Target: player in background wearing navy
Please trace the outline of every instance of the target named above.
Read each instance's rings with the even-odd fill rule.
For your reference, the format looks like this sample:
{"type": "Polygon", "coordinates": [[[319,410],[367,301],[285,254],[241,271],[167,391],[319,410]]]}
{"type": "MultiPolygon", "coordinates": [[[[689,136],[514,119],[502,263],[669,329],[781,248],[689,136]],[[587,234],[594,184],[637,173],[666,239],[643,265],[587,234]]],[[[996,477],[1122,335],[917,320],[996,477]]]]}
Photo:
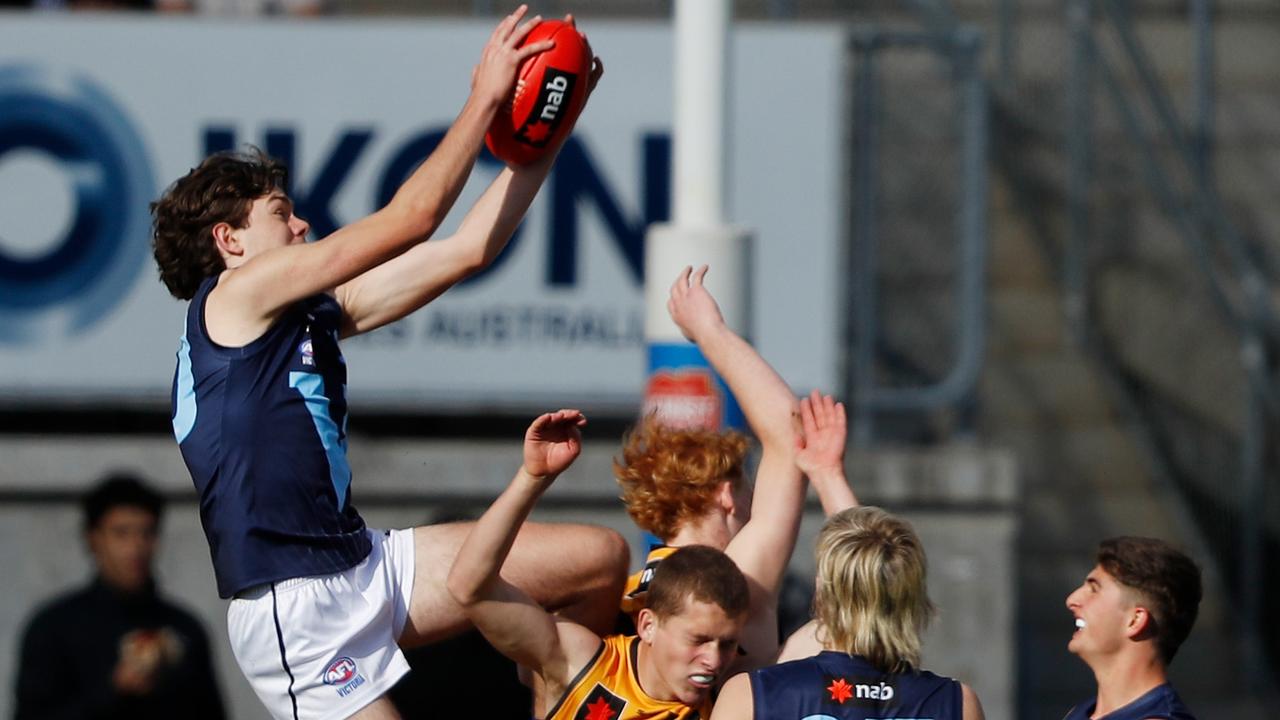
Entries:
{"type": "Polygon", "coordinates": [[[534,673],[540,689],[534,716],[551,720],[580,720],[585,717],[620,720],[705,720],[710,707],[710,696],[734,658],[749,599],[747,581],[731,559],[717,549],[696,545],[682,548],[661,562],[650,585],[650,606],[639,611],[637,635],[602,635],[546,611],[505,579],[508,553],[516,533],[540,497],[581,452],[580,428],[587,421],[578,410],[562,410],[537,417],[526,432],[522,466],[507,488],[480,518],[459,553],[448,578],[448,588],[493,646],[534,673]]]}
{"type": "Polygon", "coordinates": [[[922,544],[908,523],[874,506],[845,509],[828,519],[817,540],[817,574],[814,606],[824,650],[819,655],[733,676],[725,685],[716,702],[712,720],[793,720],[804,717],[822,717],[843,720],[927,718],[938,720],[981,720],[984,716],[976,694],[964,684],[920,669],[921,636],[934,610],[926,589],[926,560],[922,544]]]}
{"type": "MultiPolygon", "coordinates": [[[[468,527],[447,525],[388,532],[370,532],[352,503],[346,451],[346,372],[337,339],[370,331],[404,317],[493,260],[508,241],[551,169],[555,151],[530,166],[504,169],[470,209],[453,237],[424,243],[442,223],[470,174],[496,111],[510,97],[520,63],[554,43],[519,44],[540,18],[524,20],[523,6],[497,24],[472,75],[470,96],[437,149],[408,177],[387,206],[315,242],[305,242],[309,228],[284,192],[285,169],[262,155],[217,154],[177,182],[153,205],[155,254],[166,286],[178,298],[190,300],[174,385],[174,431],[197,488],[220,595],[233,598],[227,614],[236,659],[272,715],[282,718],[398,717],[384,693],[408,668],[399,649],[450,636],[469,624],[444,587],[444,578],[468,527]]],[[[579,526],[531,526],[519,537],[508,566],[511,579],[537,600],[602,630],[613,624],[606,597],[620,593],[627,559],[625,540],[610,531],[579,526]]],[[[597,58],[586,87],[592,88],[602,72],[597,58]]]]}
{"type": "Polygon", "coordinates": [[[1190,558],[1159,539],[1135,537],[1116,537],[1100,542],[1095,565],[1081,586],[1068,596],[1065,604],[1075,619],[1076,629],[1067,647],[1089,666],[1097,680],[1097,697],[1072,708],[1065,720],[1144,720],[1153,719],[1194,720],[1167,679],[1167,667],[1194,625],[1202,593],[1200,570],[1190,558]]]}
{"type": "MultiPolygon", "coordinates": [[[[796,464],[796,399],[790,388],[754,348],[726,325],[716,301],[702,283],[709,268],[703,266],[696,271],[686,266],[672,285],[667,311],[686,338],[695,343],[740,404],[749,426],[762,446],[754,490],[743,475],[748,442],[740,433],[669,427],[650,417],[625,438],[622,456],[613,465],[629,513],[637,525],[658,537],[666,546],[651,553],[645,572],[650,573],[668,549],[697,543],[725,550],[747,578],[751,593],[751,607],[741,640],[740,669],[772,663],[778,651],[777,604],[779,589],[795,543],[807,486],[796,464]]],[[[643,606],[644,574],[636,574],[629,584],[623,607],[628,613],[643,606]]]]}

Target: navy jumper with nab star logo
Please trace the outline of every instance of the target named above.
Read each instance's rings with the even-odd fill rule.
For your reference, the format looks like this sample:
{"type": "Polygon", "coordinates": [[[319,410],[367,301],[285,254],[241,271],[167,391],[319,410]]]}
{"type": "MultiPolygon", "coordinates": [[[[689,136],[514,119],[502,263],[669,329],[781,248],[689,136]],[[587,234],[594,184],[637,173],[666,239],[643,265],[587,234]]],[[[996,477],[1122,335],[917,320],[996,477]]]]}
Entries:
{"type": "Polygon", "coordinates": [[[885,720],[893,718],[920,720],[961,720],[963,707],[961,685],[957,681],[925,671],[886,674],[861,657],[832,651],[825,651],[815,656],[749,672],[754,702],[754,717],[758,720],[885,720]]]}

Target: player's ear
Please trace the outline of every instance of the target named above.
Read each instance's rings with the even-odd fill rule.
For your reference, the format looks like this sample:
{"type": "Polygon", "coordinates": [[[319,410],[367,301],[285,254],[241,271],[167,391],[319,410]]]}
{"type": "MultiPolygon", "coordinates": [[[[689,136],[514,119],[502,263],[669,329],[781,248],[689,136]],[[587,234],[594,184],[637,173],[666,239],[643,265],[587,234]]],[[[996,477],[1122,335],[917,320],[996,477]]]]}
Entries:
{"type": "Polygon", "coordinates": [[[219,252],[223,257],[243,255],[244,249],[234,233],[235,228],[226,222],[219,222],[212,227],[211,232],[215,244],[219,252]]]}
{"type": "Polygon", "coordinates": [[[717,489],[717,503],[727,515],[732,515],[736,505],[736,500],[734,490],[734,484],[732,479],[727,479],[719,482],[717,489]]]}
{"type": "Polygon", "coordinates": [[[1126,627],[1126,637],[1137,640],[1141,640],[1154,635],[1155,627],[1154,618],[1146,607],[1139,605],[1130,610],[1129,621],[1126,627]]]}
{"type": "Polygon", "coordinates": [[[656,631],[657,617],[655,613],[648,608],[642,608],[638,614],[636,623],[637,633],[641,640],[647,643],[652,643],[654,635],[656,631]]]}

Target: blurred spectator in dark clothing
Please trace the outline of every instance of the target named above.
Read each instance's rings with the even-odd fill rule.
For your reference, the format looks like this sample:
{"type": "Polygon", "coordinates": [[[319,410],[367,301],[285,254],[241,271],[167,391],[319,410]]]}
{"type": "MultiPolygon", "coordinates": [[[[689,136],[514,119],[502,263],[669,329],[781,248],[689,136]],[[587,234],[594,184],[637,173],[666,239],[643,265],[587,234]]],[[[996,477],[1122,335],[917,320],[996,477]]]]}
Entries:
{"type": "Polygon", "coordinates": [[[15,720],[40,720],[128,718],[135,720],[171,718],[220,720],[225,716],[210,657],[208,638],[194,616],[158,595],[152,570],[163,503],[162,497],[135,478],[119,475],[105,479],[84,498],[84,535],[95,566],[95,577],[87,586],[54,599],[40,609],[26,627],[17,666],[15,720]]]}

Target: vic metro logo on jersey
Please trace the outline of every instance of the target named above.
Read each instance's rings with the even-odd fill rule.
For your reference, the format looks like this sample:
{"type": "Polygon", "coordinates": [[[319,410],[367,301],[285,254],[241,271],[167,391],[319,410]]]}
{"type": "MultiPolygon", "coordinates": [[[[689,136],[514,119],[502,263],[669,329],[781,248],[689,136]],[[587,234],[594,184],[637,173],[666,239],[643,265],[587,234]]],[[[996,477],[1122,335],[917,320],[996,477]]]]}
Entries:
{"type": "Polygon", "coordinates": [[[302,342],[299,348],[299,351],[301,355],[301,361],[304,366],[314,366],[315,363],[313,347],[311,339],[307,339],[302,342]]]}

